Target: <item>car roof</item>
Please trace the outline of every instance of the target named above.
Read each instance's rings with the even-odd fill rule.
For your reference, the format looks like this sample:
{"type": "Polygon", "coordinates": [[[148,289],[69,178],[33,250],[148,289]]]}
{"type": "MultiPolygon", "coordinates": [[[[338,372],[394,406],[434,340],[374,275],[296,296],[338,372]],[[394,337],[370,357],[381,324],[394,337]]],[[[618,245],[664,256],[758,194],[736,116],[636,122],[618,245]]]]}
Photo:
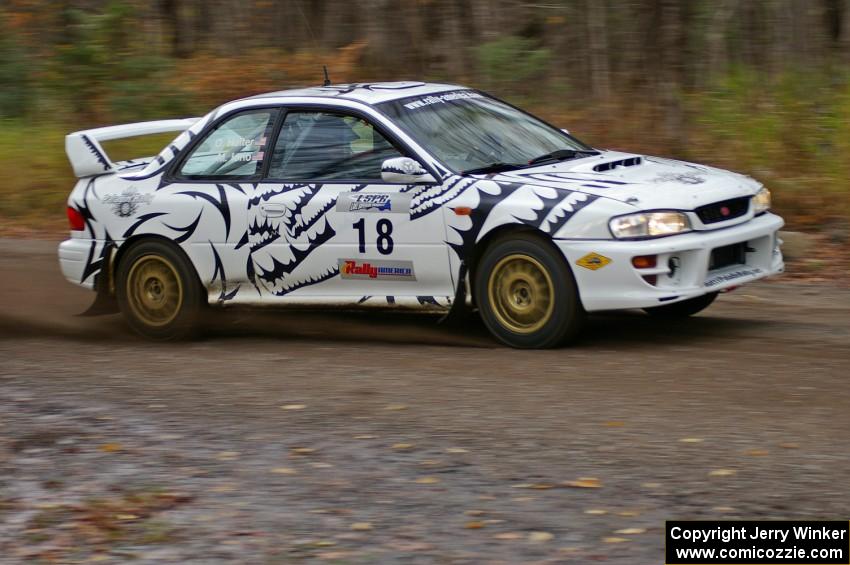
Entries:
{"type": "Polygon", "coordinates": [[[384,82],[362,83],[338,84],[280,91],[266,93],[250,97],[249,99],[300,97],[341,98],[358,101],[371,105],[412,96],[423,96],[436,93],[467,88],[462,86],[447,84],[418,82],[414,81],[399,81],[395,82],[384,82]]]}

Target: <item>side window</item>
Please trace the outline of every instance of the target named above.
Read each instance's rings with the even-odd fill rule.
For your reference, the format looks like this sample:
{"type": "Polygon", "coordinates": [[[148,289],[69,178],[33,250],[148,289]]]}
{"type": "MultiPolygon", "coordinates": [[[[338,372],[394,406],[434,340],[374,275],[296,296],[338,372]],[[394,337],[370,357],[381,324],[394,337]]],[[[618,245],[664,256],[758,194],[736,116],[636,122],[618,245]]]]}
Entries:
{"type": "Polygon", "coordinates": [[[308,111],[287,113],[272,154],[268,178],[276,180],[329,180],[338,179],[361,180],[381,180],[381,164],[387,159],[403,155],[369,123],[357,117],[333,113],[308,111]]]}
{"type": "Polygon", "coordinates": [[[199,143],[183,163],[178,176],[191,179],[248,178],[259,176],[262,170],[267,141],[277,110],[261,110],[240,113],[221,123],[199,143]]]}

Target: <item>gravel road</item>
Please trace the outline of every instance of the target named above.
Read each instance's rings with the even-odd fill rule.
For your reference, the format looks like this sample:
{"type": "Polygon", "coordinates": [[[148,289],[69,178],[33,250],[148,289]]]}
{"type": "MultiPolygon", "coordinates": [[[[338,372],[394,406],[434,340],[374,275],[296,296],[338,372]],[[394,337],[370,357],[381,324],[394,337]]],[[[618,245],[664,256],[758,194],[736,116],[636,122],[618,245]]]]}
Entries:
{"type": "Polygon", "coordinates": [[[191,343],[160,345],[140,341],[125,330],[120,317],[78,318],[94,296],[63,282],[52,243],[0,240],[0,268],[5,288],[0,305],[0,562],[269,563],[491,563],[498,562],[658,564],[663,560],[663,526],[666,519],[848,519],[850,448],[850,290],[770,281],[724,295],[704,314],[682,323],[659,322],[637,312],[593,317],[582,342],[558,351],[517,351],[495,346],[480,325],[447,329],[422,316],[229,311],[210,319],[207,337],[191,343]]]}

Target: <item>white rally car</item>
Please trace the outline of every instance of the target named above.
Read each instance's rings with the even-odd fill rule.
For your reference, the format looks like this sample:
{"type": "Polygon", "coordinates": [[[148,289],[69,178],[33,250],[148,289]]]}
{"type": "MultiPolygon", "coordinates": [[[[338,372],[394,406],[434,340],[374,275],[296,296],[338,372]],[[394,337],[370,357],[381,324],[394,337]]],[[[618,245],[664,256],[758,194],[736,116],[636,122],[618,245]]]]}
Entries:
{"type": "Polygon", "coordinates": [[[203,306],[231,304],[420,309],[446,313],[474,305],[493,336],[514,347],[552,347],[577,337],[586,312],[638,308],[661,316],[687,316],[706,308],[722,290],[783,271],[778,232],[784,221],[770,212],[770,194],[760,183],[746,176],[696,164],[588,147],[568,133],[482,92],[454,85],[397,82],[325,86],[266,94],[227,103],[202,118],[150,122],[82,131],[67,136],[66,149],[78,180],[67,204],[72,237],[59,245],[61,267],[68,280],[98,292],[97,307],[116,302],[134,330],[151,338],[172,339],[190,334],[203,306]],[[156,157],[113,163],[100,145],[105,140],[172,131],[182,133],[156,157]]]}

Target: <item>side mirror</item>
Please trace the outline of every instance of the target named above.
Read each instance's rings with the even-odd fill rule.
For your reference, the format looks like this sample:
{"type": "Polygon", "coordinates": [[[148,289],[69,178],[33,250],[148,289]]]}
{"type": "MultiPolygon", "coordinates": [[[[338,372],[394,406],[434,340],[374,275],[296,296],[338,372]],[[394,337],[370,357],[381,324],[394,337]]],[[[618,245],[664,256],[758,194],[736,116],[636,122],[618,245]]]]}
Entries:
{"type": "Polygon", "coordinates": [[[570,131],[569,130],[565,128],[561,128],[561,131],[566,134],[569,135],[570,135],[570,131]]]}
{"type": "Polygon", "coordinates": [[[407,157],[399,157],[385,160],[382,165],[382,180],[386,182],[402,184],[433,183],[437,182],[435,178],[423,168],[421,164],[415,160],[407,157]]]}

